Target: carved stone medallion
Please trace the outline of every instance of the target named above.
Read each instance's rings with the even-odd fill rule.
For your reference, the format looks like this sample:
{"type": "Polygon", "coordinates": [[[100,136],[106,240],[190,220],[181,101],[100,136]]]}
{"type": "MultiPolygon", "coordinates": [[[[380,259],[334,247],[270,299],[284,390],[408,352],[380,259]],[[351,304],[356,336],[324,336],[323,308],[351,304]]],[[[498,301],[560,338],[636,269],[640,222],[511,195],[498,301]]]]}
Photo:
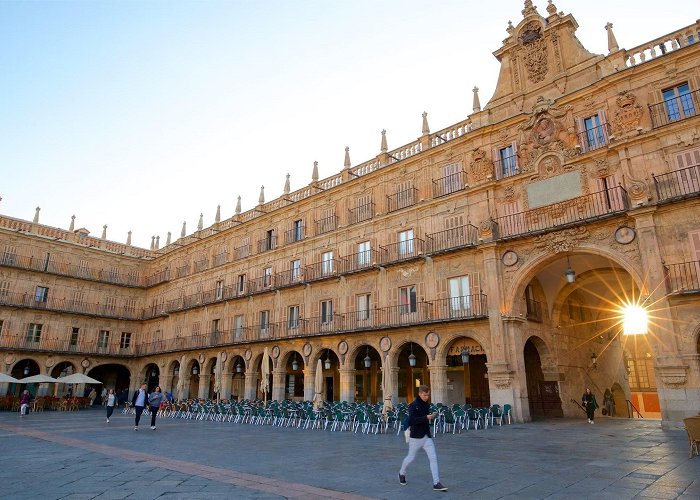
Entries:
{"type": "Polygon", "coordinates": [[[244,353],[244,358],[247,362],[248,361],[252,358],[252,352],[250,349],[246,349],[246,350],[244,353]]]}
{"type": "Polygon", "coordinates": [[[439,335],[435,332],[434,331],[430,331],[426,336],[425,341],[427,346],[432,349],[437,347],[440,341],[440,339],[439,335]]]}
{"type": "Polygon", "coordinates": [[[511,266],[515,265],[518,261],[518,257],[517,253],[511,250],[507,250],[503,255],[501,259],[503,264],[508,267],[511,266]]]}
{"type": "Polygon", "coordinates": [[[343,355],[347,354],[348,350],[348,345],[346,341],[341,341],[338,345],[338,352],[342,355],[343,355]]]}
{"type": "Polygon", "coordinates": [[[387,352],[391,349],[392,343],[390,338],[388,337],[383,337],[380,341],[380,349],[385,352],[387,352]]]}
{"type": "Polygon", "coordinates": [[[303,347],[302,350],[303,355],[308,357],[311,354],[312,350],[312,345],[309,343],[305,343],[303,347]]]}
{"type": "Polygon", "coordinates": [[[279,357],[280,353],[280,347],[276,345],[272,348],[272,349],[271,353],[273,358],[277,359],[279,357]]]}
{"type": "Polygon", "coordinates": [[[636,130],[639,126],[643,113],[643,108],[638,104],[636,104],[636,96],[628,92],[623,92],[616,100],[616,104],[618,108],[615,112],[612,123],[613,135],[623,135],[636,130]]]}
{"type": "Polygon", "coordinates": [[[630,227],[626,226],[621,226],[615,231],[614,236],[616,242],[625,245],[631,243],[635,239],[636,233],[634,229],[630,227]]]}
{"type": "Polygon", "coordinates": [[[87,368],[91,365],[90,361],[86,358],[81,361],[81,365],[83,368],[87,368]]]}

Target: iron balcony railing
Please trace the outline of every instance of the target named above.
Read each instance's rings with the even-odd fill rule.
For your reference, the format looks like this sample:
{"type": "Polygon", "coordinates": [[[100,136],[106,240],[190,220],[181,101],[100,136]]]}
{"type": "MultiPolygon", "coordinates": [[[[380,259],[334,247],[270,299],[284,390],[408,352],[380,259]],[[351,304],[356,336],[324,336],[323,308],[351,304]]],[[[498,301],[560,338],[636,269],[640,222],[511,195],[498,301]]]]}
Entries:
{"type": "Polygon", "coordinates": [[[381,262],[381,255],[383,252],[373,249],[368,250],[348,255],[349,256],[344,257],[344,273],[351,273],[373,268],[381,262]]]}
{"type": "Polygon", "coordinates": [[[420,258],[425,252],[425,241],[419,238],[413,238],[384,246],[380,246],[382,260],[381,264],[389,264],[420,258]]]}
{"type": "Polygon", "coordinates": [[[176,268],[176,278],[180,278],[185,277],[190,274],[189,273],[190,267],[189,263],[186,263],[182,265],[177,267],[176,268]]]}
{"type": "Polygon", "coordinates": [[[240,260],[245,258],[249,256],[250,254],[250,246],[251,245],[247,244],[234,249],[234,259],[236,260],[240,260]]]}
{"type": "Polygon", "coordinates": [[[495,160],[494,164],[496,179],[502,179],[516,175],[520,173],[519,160],[518,154],[514,154],[509,156],[501,157],[495,160]]]}
{"type": "Polygon", "coordinates": [[[146,277],[144,280],[144,286],[149,287],[166,282],[171,280],[170,276],[171,274],[169,269],[164,269],[146,277]]]}
{"type": "Polygon", "coordinates": [[[208,269],[209,267],[209,263],[208,258],[205,258],[194,262],[194,271],[196,272],[200,272],[208,269]]]}
{"type": "Polygon", "coordinates": [[[228,252],[223,252],[214,256],[213,261],[213,267],[217,267],[226,264],[228,261],[228,252]]]}
{"type": "Polygon", "coordinates": [[[285,232],[285,243],[288,244],[304,240],[304,225],[301,225],[294,228],[290,229],[285,232]]]}
{"type": "Polygon", "coordinates": [[[609,142],[610,132],[610,127],[606,122],[600,125],[583,131],[578,133],[578,137],[582,152],[586,152],[596,150],[606,146],[609,142]]]}
{"type": "Polygon", "coordinates": [[[365,221],[370,220],[374,217],[375,209],[375,204],[371,202],[366,204],[365,204],[349,210],[349,224],[354,224],[365,221]]]}
{"type": "Polygon", "coordinates": [[[143,319],[146,315],[145,311],[143,310],[125,306],[119,307],[113,304],[107,303],[89,303],[88,302],[50,296],[45,300],[37,300],[34,293],[6,293],[0,293],[0,306],[22,307],[32,309],[96,316],[115,318],[132,319],[143,319]]]}
{"type": "Polygon", "coordinates": [[[618,214],[628,210],[629,202],[627,193],[620,185],[602,191],[518,213],[500,217],[494,219],[494,227],[497,239],[504,240],[526,235],[539,234],[553,229],[574,226],[584,221],[596,220],[618,214]]]}
{"type": "Polygon", "coordinates": [[[263,293],[272,290],[274,287],[274,279],[273,275],[267,275],[252,279],[247,281],[247,292],[250,294],[263,293]]]}
{"type": "Polygon", "coordinates": [[[305,266],[304,271],[304,281],[308,282],[336,277],[342,273],[343,269],[343,260],[337,259],[330,259],[305,266]]]}
{"type": "Polygon", "coordinates": [[[272,235],[263,239],[262,239],[257,242],[257,252],[262,253],[273,250],[277,247],[276,236],[272,235]]]}
{"type": "Polygon", "coordinates": [[[280,288],[297,285],[303,282],[303,273],[301,268],[296,269],[292,269],[282,272],[275,274],[274,281],[275,287],[280,288]]]}
{"type": "Polygon", "coordinates": [[[105,344],[95,340],[88,342],[80,340],[75,343],[71,342],[70,338],[59,339],[42,335],[38,342],[26,335],[11,334],[9,335],[4,335],[0,337],[0,349],[8,349],[26,351],[39,351],[56,353],[97,354],[101,354],[113,356],[134,356],[136,350],[133,343],[123,348],[120,343],[109,342],[105,344]]]}
{"type": "Polygon", "coordinates": [[[465,189],[466,185],[466,173],[463,171],[459,171],[438,179],[432,180],[433,192],[433,197],[436,198],[448,195],[455,192],[465,189]]]}
{"type": "Polygon", "coordinates": [[[418,190],[415,188],[410,188],[387,196],[387,212],[393,212],[414,205],[418,198],[418,190]]]}
{"type": "Polygon", "coordinates": [[[653,128],[656,128],[690,118],[697,115],[700,110],[700,89],[690,92],[681,94],[658,103],[649,105],[649,110],[653,128]]]}
{"type": "Polygon", "coordinates": [[[429,253],[439,253],[467,247],[474,246],[478,243],[478,228],[470,224],[465,225],[426,235],[426,251],[429,253]]]}
{"type": "Polygon", "coordinates": [[[338,225],[338,216],[331,216],[315,221],[315,232],[317,235],[327,233],[336,230],[338,225]]]}
{"type": "Polygon", "coordinates": [[[692,293],[696,293],[700,292],[700,261],[691,261],[689,262],[678,263],[665,266],[667,269],[666,276],[667,292],[673,294],[692,293]]]}
{"type": "Polygon", "coordinates": [[[693,166],[658,175],[652,175],[658,199],[660,202],[670,200],[681,199],[696,196],[700,194],[700,165],[693,166]]]}

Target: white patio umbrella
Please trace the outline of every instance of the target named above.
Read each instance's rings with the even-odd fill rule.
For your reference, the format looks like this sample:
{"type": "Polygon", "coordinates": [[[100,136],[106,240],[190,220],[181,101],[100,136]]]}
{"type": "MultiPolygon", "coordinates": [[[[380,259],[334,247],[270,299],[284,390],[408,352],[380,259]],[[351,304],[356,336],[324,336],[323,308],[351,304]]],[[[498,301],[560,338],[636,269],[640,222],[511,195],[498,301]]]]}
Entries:
{"type": "Polygon", "coordinates": [[[54,383],[59,382],[57,379],[47,375],[39,374],[31,376],[18,380],[18,383],[24,384],[31,383],[54,383]]]}
{"type": "Polygon", "coordinates": [[[269,373],[270,375],[269,366],[269,358],[268,347],[265,347],[264,350],[261,365],[261,372],[262,378],[260,387],[264,394],[264,398],[265,404],[267,401],[267,394],[269,391],[269,373]]]}
{"type": "Polygon", "coordinates": [[[386,357],[383,362],[382,367],[382,389],[384,401],[383,412],[386,413],[393,407],[392,402],[393,390],[392,386],[391,373],[391,369],[388,362],[388,357],[386,357]]]}
{"type": "Polygon", "coordinates": [[[76,373],[55,379],[58,383],[71,384],[103,384],[100,381],[90,377],[82,373],[76,373]]]}
{"type": "Polygon", "coordinates": [[[322,389],[323,391],[323,364],[321,359],[319,357],[315,374],[314,387],[314,394],[315,392],[313,403],[315,408],[320,408],[323,403],[322,389]]]}
{"type": "Polygon", "coordinates": [[[9,375],[0,372],[0,383],[17,383],[20,381],[19,380],[9,375]]]}

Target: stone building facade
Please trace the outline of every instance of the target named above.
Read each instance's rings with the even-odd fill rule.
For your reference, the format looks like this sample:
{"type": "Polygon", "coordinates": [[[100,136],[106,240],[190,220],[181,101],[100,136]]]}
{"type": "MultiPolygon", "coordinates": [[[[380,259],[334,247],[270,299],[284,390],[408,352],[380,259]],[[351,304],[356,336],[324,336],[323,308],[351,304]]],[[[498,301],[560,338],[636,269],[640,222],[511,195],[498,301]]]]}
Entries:
{"type": "MultiPolygon", "coordinates": [[[[419,139],[390,151],[384,133],[378,157],[354,167],[347,156],[343,171],[320,181],[315,171],[310,185],[267,202],[223,220],[150,250],[39,224],[0,215],[0,369],[15,376],[84,372],[116,388],[133,390],[143,381],[173,391],[176,397],[260,397],[263,352],[268,349],[272,398],[313,399],[315,372],[322,367],[324,399],[380,401],[412,399],[419,383],[431,384],[434,402],[512,405],[515,419],[580,414],[576,402],[589,386],[601,400],[609,392],[617,416],[642,414],[672,426],[700,409],[700,50],[698,22],[630,50],[620,49],[608,24],[608,55],[590,54],[575,37],[576,20],[549,3],[543,15],[527,0],[518,25],[509,24],[503,46],[493,54],[502,63],[496,92],[482,110],[475,88],[473,113],[456,125],[431,133],[425,113],[419,139]],[[620,311],[626,303],[643,305],[651,314],[647,335],[624,336],[620,311]],[[383,392],[381,378],[389,377],[390,387],[383,392]]],[[[5,384],[0,392],[18,389],[5,384]]]]}

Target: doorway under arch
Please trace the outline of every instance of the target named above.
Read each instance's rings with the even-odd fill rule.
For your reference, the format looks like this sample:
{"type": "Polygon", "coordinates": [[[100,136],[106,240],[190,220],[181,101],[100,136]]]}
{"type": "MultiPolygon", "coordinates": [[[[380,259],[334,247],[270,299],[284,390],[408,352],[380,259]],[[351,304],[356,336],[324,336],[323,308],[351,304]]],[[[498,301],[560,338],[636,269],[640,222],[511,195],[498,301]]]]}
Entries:
{"type": "Polygon", "coordinates": [[[481,408],[490,406],[490,392],[487,374],[487,356],[480,343],[469,337],[459,337],[452,342],[446,355],[447,379],[446,404],[457,404],[462,405],[466,403],[470,404],[474,407],[481,408]],[[463,353],[466,354],[463,360],[463,353]]]}
{"type": "Polygon", "coordinates": [[[563,412],[561,400],[559,392],[559,385],[557,381],[546,381],[542,369],[540,353],[540,349],[547,350],[542,340],[536,337],[532,337],[525,343],[524,350],[524,357],[529,408],[531,418],[559,417],[563,417],[563,412]],[[540,347],[538,350],[538,343],[540,347]]]}

